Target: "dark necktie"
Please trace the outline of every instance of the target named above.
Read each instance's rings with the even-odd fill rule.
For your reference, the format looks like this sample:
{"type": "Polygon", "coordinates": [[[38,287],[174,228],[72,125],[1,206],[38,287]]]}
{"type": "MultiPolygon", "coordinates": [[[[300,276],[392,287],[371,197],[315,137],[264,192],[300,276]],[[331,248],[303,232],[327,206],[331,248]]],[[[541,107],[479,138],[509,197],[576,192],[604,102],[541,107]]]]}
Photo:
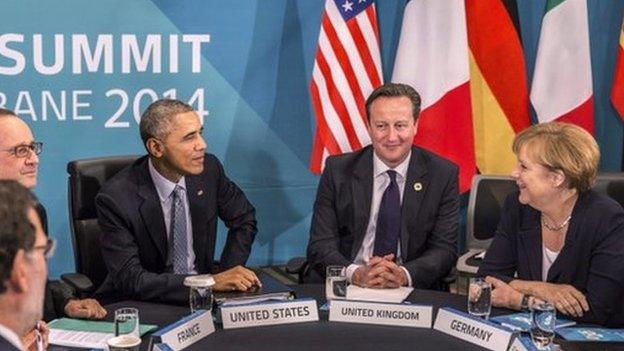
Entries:
{"type": "Polygon", "coordinates": [[[172,193],[171,223],[170,224],[170,247],[172,254],[172,258],[173,272],[177,274],[188,274],[188,269],[187,258],[188,254],[187,243],[187,230],[186,215],[184,207],[184,189],[177,185],[172,193]]]}
{"type": "Polygon", "coordinates": [[[373,255],[381,257],[390,254],[394,254],[396,258],[399,237],[400,233],[401,211],[399,187],[396,181],[397,171],[387,170],[390,179],[390,183],[384,192],[380,203],[376,229],[373,255]]]}

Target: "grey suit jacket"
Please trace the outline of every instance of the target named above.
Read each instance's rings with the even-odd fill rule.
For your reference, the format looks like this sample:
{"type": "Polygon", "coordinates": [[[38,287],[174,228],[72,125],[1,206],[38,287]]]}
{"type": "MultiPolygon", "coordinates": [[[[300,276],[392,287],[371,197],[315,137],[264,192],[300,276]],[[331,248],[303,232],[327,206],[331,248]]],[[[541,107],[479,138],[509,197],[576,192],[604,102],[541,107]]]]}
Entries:
{"type": "MultiPolygon", "coordinates": [[[[458,226],[459,196],[458,191],[458,169],[456,165],[419,147],[413,147],[402,202],[400,244],[403,266],[409,271],[414,287],[421,288],[433,288],[448,273],[455,264],[457,257],[456,249],[458,226]],[[418,192],[413,186],[419,182],[423,187],[418,192]]],[[[347,266],[353,262],[363,241],[369,220],[373,187],[373,148],[369,146],[359,151],[329,158],[319,184],[315,203],[307,254],[308,261],[313,275],[324,277],[326,265],[340,265],[347,266]]]]}

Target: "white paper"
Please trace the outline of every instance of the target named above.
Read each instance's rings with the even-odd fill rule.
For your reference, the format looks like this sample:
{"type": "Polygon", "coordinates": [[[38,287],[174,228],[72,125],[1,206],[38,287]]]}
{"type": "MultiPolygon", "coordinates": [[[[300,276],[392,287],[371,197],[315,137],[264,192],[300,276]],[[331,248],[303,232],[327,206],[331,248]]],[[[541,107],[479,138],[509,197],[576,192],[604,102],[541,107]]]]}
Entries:
{"type": "Polygon", "coordinates": [[[73,331],[50,328],[49,340],[50,344],[69,347],[105,349],[106,350],[108,349],[107,342],[108,339],[115,336],[111,333],[90,332],[80,331],[73,331]]]}
{"type": "Polygon", "coordinates": [[[365,288],[354,285],[349,285],[347,288],[347,300],[353,300],[366,301],[381,302],[402,303],[413,290],[411,287],[401,287],[393,289],[377,289],[365,288]]]}

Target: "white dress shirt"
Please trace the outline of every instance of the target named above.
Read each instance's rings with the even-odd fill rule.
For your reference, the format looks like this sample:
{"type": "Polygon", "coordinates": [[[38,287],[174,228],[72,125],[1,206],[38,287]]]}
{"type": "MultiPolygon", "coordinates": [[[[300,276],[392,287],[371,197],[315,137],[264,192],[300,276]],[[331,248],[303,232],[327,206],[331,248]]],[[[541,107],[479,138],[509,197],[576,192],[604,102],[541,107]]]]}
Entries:
{"type": "MultiPolygon", "coordinates": [[[[389,170],[393,170],[397,173],[396,180],[399,189],[401,205],[405,186],[407,173],[411,154],[411,149],[410,152],[404,161],[395,168],[389,168],[373,151],[373,188],[369,220],[363,241],[353,263],[347,267],[346,275],[350,282],[355,271],[359,266],[367,265],[370,259],[373,255],[377,220],[381,201],[383,194],[390,183],[390,178],[387,172],[389,170]]],[[[400,237],[399,240],[396,261],[399,266],[405,271],[408,282],[408,286],[412,286],[411,276],[405,267],[401,266],[402,262],[401,258],[400,237]]]]}
{"type": "Polygon", "coordinates": [[[20,350],[24,350],[24,346],[19,336],[12,330],[1,324],[0,325],[0,336],[16,347],[16,348],[20,350]]]}
{"type": "MultiPolygon", "coordinates": [[[[178,183],[171,182],[160,174],[153,165],[150,158],[148,161],[148,169],[158,194],[164,218],[167,238],[170,240],[170,234],[171,214],[173,201],[173,192],[176,186],[177,185],[184,189],[184,193],[186,194],[185,177],[181,177],[178,183]]],[[[192,223],[188,201],[188,197],[184,196],[183,204],[186,216],[187,248],[188,253],[187,258],[187,265],[189,274],[197,274],[195,267],[195,256],[193,248],[192,223]]]]}

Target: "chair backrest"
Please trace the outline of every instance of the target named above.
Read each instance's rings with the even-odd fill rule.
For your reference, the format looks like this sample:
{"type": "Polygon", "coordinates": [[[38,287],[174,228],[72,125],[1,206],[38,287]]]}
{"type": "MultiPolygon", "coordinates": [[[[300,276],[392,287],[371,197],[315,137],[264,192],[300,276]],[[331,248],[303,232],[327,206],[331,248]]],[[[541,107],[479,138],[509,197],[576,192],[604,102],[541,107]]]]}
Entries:
{"type": "Polygon", "coordinates": [[[511,193],[518,190],[516,183],[511,177],[506,176],[476,175],[473,179],[469,200],[467,212],[466,235],[466,249],[478,249],[485,250],[489,247],[491,240],[495,233],[500,217],[502,207],[507,196],[511,193]]]}
{"type": "Polygon", "coordinates": [[[606,173],[598,173],[596,181],[592,189],[598,193],[609,196],[616,201],[624,208],[624,173],[621,172],[615,173],[604,172],[606,173]]]}
{"type": "Polygon", "coordinates": [[[102,257],[100,246],[100,237],[101,231],[97,222],[97,215],[95,207],[95,198],[102,185],[122,169],[132,163],[139,156],[114,156],[77,160],[69,162],[67,166],[68,177],[68,195],[70,224],[76,271],[85,275],[90,279],[96,288],[102,283],[106,276],[107,270],[102,257]]]}
{"type": "MultiPolygon", "coordinates": [[[[484,250],[488,248],[493,237],[500,218],[501,210],[507,195],[517,190],[515,182],[511,177],[501,176],[478,175],[473,178],[472,190],[470,194],[467,214],[466,237],[466,249],[480,249],[484,250]]],[[[592,189],[601,194],[606,195],[614,199],[624,208],[624,173],[599,173],[592,189]]]]}

